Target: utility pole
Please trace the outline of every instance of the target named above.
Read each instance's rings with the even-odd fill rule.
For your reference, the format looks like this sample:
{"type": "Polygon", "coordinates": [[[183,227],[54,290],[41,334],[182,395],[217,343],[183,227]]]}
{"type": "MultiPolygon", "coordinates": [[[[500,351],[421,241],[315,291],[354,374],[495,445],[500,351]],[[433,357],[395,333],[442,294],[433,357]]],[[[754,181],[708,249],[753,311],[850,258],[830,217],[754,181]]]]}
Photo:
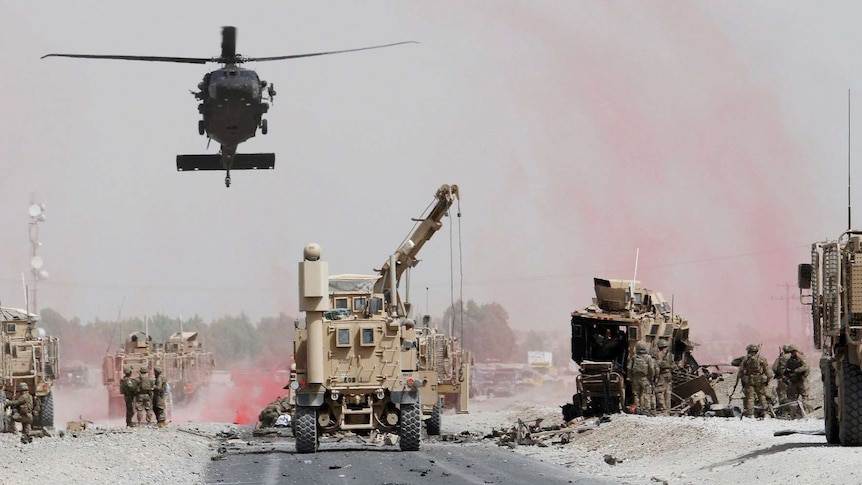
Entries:
{"type": "MultiPolygon", "coordinates": [[[[39,314],[39,308],[37,302],[37,281],[48,278],[48,272],[43,267],[45,262],[41,257],[37,255],[37,251],[41,244],[39,240],[39,231],[38,226],[39,222],[45,221],[45,203],[35,203],[35,196],[31,192],[31,204],[28,209],[28,213],[30,217],[29,230],[29,237],[31,245],[31,258],[30,262],[32,282],[31,294],[32,310],[34,314],[39,314]]],[[[26,309],[29,313],[30,308],[26,309]]]]}
{"type": "Polygon", "coordinates": [[[788,341],[791,337],[790,316],[790,300],[798,300],[798,296],[790,294],[790,288],[795,288],[795,285],[788,283],[784,284],[779,284],[776,286],[785,288],[785,296],[781,297],[776,297],[774,296],[770,299],[777,300],[784,300],[786,307],[786,329],[788,341]]]}

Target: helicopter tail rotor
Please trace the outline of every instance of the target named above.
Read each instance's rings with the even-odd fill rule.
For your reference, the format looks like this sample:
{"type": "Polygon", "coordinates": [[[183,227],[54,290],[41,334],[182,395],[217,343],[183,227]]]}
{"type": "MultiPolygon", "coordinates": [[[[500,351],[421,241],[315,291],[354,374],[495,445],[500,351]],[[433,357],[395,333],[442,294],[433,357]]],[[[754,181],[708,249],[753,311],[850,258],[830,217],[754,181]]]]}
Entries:
{"type": "Polygon", "coordinates": [[[222,30],[221,58],[223,62],[230,62],[236,58],[236,27],[230,26],[224,26],[222,30]]]}

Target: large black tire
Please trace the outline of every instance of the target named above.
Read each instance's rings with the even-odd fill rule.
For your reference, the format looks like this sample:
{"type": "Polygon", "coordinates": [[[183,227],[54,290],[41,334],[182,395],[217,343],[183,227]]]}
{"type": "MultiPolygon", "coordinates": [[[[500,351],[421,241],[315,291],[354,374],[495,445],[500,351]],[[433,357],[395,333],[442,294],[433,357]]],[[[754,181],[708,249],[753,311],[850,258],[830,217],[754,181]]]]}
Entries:
{"type": "Polygon", "coordinates": [[[431,415],[425,422],[426,426],[426,431],[429,436],[439,436],[441,431],[442,415],[442,401],[438,400],[437,404],[433,408],[431,415]]]}
{"type": "Polygon", "coordinates": [[[318,447],[318,436],[316,412],[316,408],[308,406],[296,406],[295,418],[296,422],[294,431],[296,444],[296,449],[297,453],[313,453],[317,451],[318,447]]]}
{"type": "Polygon", "coordinates": [[[822,374],[824,401],[824,415],[825,433],[828,444],[840,444],[838,413],[836,407],[836,400],[838,395],[838,391],[836,383],[836,373],[833,366],[834,360],[830,359],[826,365],[826,369],[822,374]]]}
{"type": "Polygon", "coordinates": [[[840,400],[839,433],[840,442],[842,446],[862,446],[862,370],[857,366],[851,364],[846,356],[842,360],[839,396],[840,400]]]}
{"type": "Polygon", "coordinates": [[[415,404],[402,404],[400,411],[399,436],[400,436],[399,444],[402,451],[418,451],[420,446],[421,422],[421,406],[417,403],[415,404]]]}
{"type": "Polygon", "coordinates": [[[54,426],[54,404],[52,391],[43,397],[41,407],[38,424],[39,427],[52,429],[54,426]]]}

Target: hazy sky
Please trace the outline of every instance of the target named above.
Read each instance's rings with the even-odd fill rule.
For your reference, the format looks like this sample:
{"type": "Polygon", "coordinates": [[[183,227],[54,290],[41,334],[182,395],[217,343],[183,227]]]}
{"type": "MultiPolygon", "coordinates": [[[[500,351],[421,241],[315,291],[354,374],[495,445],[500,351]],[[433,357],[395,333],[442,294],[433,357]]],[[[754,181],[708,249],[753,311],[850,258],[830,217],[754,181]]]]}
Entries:
{"type": "MultiPolygon", "coordinates": [[[[297,315],[296,266],[308,241],[320,243],[333,273],[371,273],[396,249],[441,183],[461,186],[461,224],[449,224],[424,248],[412,280],[415,300],[438,316],[450,302],[451,244],[463,247],[463,294],[480,303],[500,302],[509,312],[514,329],[567,329],[569,312],[590,303],[593,276],[630,279],[639,248],[638,280],[674,299],[676,310],[716,335],[745,325],[785,327],[784,283],[795,285],[797,263],[807,261],[810,242],[836,236],[847,226],[847,89],[862,87],[859,24],[862,8],[858,3],[760,2],[253,2],[237,7],[237,2],[3,2],[0,31],[4,70],[0,80],[0,165],[5,183],[0,208],[0,299],[4,305],[24,306],[20,274],[29,270],[28,208],[31,193],[47,205],[40,252],[51,278],[39,284],[39,303],[68,317],[114,319],[123,301],[123,316],[161,313],[209,318],[244,312],[254,319],[284,312],[297,315]],[[177,173],[175,154],[206,152],[206,139],[198,135],[196,101],[189,91],[215,66],[38,58],[48,52],[217,57],[222,25],[238,26],[238,52],[247,56],[273,56],[414,40],[421,44],[301,60],[249,64],[279,92],[269,115],[269,134],[240,145],[241,152],[276,152],[275,171],[234,173],[231,189],[224,188],[223,173],[177,173]]],[[[862,88],[850,111],[862,121],[862,88]]],[[[794,300],[792,322],[800,324],[798,306],[794,300]]],[[[862,124],[853,145],[862,147],[862,124]]]]}

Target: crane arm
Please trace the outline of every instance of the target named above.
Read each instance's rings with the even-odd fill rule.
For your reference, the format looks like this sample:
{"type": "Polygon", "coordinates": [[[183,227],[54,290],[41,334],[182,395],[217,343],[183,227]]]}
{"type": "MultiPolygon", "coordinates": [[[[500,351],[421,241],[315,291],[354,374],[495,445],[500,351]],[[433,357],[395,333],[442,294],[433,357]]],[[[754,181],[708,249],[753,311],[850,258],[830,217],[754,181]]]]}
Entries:
{"type": "MultiPolygon", "coordinates": [[[[444,184],[435,193],[436,202],[427,217],[420,219],[414,219],[418,224],[412,234],[396,252],[396,266],[395,271],[396,281],[400,281],[401,275],[409,268],[415,267],[420,261],[417,256],[422,247],[442,226],[442,218],[447,214],[449,209],[456,199],[460,199],[460,193],[457,185],[448,185],[444,184]]],[[[382,277],[376,283],[376,291],[381,291],[388,283],[390,275],[390,263],[388,259],[378,271],[382,277]]]]}

